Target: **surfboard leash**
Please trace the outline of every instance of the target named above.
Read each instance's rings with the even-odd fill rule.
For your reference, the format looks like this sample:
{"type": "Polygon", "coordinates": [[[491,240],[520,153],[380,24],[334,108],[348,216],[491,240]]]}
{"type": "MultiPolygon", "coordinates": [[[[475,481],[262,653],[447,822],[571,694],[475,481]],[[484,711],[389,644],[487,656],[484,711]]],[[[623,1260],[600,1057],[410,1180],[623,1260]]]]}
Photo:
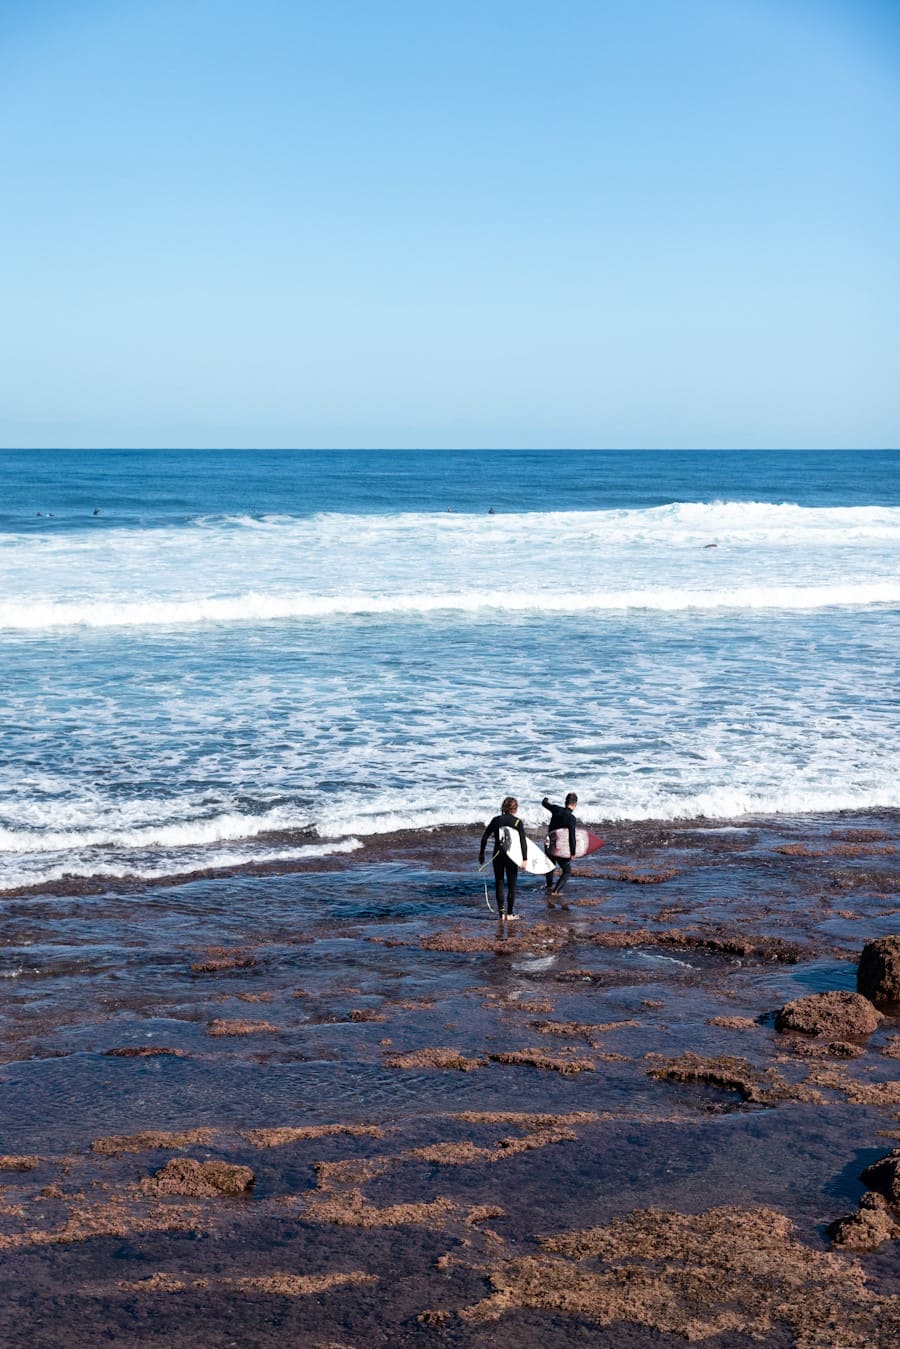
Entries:
{"type": "MultiPolygon", "coordinates": [[[[483,879],[485,902],[489,911],[493,914],[497,912],[490,903],[486,879],[483,879]]],[[[489,862],[487,861],[478,868],[478,873],[482,874],[493,861],[495,857],[500,853],[495,852],[489,862]]]]}

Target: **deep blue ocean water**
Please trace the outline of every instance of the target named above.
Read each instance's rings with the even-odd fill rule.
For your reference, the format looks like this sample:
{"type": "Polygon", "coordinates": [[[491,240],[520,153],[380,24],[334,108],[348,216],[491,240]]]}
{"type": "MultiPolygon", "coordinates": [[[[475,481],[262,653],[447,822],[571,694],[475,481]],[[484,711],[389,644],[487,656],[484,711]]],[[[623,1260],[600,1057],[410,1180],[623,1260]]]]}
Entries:
{"type": "Polygon", "coordinates": [[[198,515],[356,513],[447,510],[481,513],[491,504],[506,511],[593,510],[654,507],[680,501],[787,501],[806,506],[900,505],[900,452],[896,451],[640,451],[70,451],[0,451],[0,529],[39,529],[37,512],[54,513],[55,529],[82,527],[95,508],[102,508],[97,528],[137,521],[146,528],[189,522],[198,515]]]}
{"type": "Polygon", "coordinates": [[[899,806],[896,772],[900,634],[900,452],[345,452],[3,451],[0,465],[0,889],[73,875],[159,876],[358,848],[368,834],[482,820],[512,791],[530,824],[541,824],[540,796],[577,789],[586,819],[745,815],[899,806]]]}

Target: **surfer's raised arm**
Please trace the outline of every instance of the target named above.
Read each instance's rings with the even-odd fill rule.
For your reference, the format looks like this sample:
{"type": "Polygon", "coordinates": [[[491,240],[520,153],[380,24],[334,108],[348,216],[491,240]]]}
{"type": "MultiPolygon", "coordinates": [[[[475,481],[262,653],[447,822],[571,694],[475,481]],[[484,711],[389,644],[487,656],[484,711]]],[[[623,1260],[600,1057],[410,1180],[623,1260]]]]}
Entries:
{"type": "Polygon", "coordinates": [[[568,828],[570,856],[574,856],[576,851],[576,832],[577,820],[571,808],[577,803],[577,794],[571,793],[566,796],[566,806],[561,806],[553,803],[546,797],[541,800],[542,807],[550,812],[552,817],[550,827],[552,833],[558,828],[568,828]]]}
{"type": "Polygon", "coordinates": [[[569,879],[571,872],[571,861],[576,853],[576,832],[577,820],[573,811],[578,799],[574,791],[566,794],[564,806],[553,803],[545,795],[541,804],[551,815],[547,848],[547,855],[561,872],[558,882],[554,885],[554,871],[548,872],[546,882],[546,894],[548,906],[554,908],[552,898],[559,894],[569,879]],[[565,846],[565,838],[559,836],[568,834],[568,850],[565,846]]]}

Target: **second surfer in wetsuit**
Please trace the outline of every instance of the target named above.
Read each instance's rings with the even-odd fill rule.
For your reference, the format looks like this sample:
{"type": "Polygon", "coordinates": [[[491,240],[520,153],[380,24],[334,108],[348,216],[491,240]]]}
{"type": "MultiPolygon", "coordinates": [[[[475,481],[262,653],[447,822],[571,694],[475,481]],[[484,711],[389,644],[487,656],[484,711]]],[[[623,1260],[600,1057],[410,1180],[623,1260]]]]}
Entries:
{"type": "Polygon", "coordinates": [[[488,840],[493,836],[494,843],[492,861],[494,874],[497,909],[500,920],[515,921],[518,916],[513,912],[514,906],[518,868],[503,846],[505,830],[515,829],[519,835],[523,859],[527,854],[527,839],[522,821],[517,817],[518,801],[513,797],[507,797],[502,802],[500,812],[491,819],[482,835],[479,852],[479,864],[483,866],[488,840]],[[505,913],[504,908],[504,888],[505,892],[505,913]]]}
{"type": "Polygon", "coordinates": [[[550,844],[547,849],[547,855],[561,871],[561,875],[554,887],[554,872],[548,872],[546,880],[546,893],[547,903],[550,908],[555,907],[552,901],[554,897],[558,896],[571,875],[571,862],[576,850],[576,837],[575,833],[577,822],[574,811],[578,799],[576,793],[568,793],[565,798],[565,805],[561,806],[553,803],[546,797],[542,799],[542,806],[551,813],[549,828],[550,844]],[[569,856],[562,856],[553,851],[553,842],[557,831],[561,832],[568,831],[569,856]]]}

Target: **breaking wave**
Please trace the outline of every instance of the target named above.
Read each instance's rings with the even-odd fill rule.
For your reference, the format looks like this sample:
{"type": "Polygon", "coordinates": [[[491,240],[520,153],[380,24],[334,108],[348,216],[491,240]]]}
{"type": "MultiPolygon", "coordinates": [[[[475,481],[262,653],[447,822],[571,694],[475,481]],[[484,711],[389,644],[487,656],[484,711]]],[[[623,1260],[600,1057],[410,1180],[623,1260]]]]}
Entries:
{"type": "Polygon", "coordinates": [[[203,598],[172,600],[92,601],[31,603],[9,602],[0,604],[0,628],[23,631],[60,628],[177,627],[194,624],[254,623],[291,620],[310,620],[377,615],[426,616],[431,614],[492,612],[554,615],[593,612],[639,610],[674,612],[688,610],[812,610],[830,607],[851,607],[900,604],[900,578],[893,580],[812,586],[774,585],[725,589],[650,588],[633,590],[571,591],[520,591],[484,590],[422,594],[267,595],[254,592],[228,598],[203,598]]]}
{"type": "Polygon", "coordinates": [[[364,845],[359,839],[351,837],[333,842],[307,844],[297,847],[246,850],[196,849],[165,856],[141,857],[139,853],[108,859],[68,855],[64,859],[50,862],[46,858],[36,865],[33,858],[24,859],[21,864],[4,867],[1,893],[63,881],[91,879],[143,881],[172,879],[197,873],[236,868],[259,867],[279,863],[306,862],[355,851],[364,845]]]}

